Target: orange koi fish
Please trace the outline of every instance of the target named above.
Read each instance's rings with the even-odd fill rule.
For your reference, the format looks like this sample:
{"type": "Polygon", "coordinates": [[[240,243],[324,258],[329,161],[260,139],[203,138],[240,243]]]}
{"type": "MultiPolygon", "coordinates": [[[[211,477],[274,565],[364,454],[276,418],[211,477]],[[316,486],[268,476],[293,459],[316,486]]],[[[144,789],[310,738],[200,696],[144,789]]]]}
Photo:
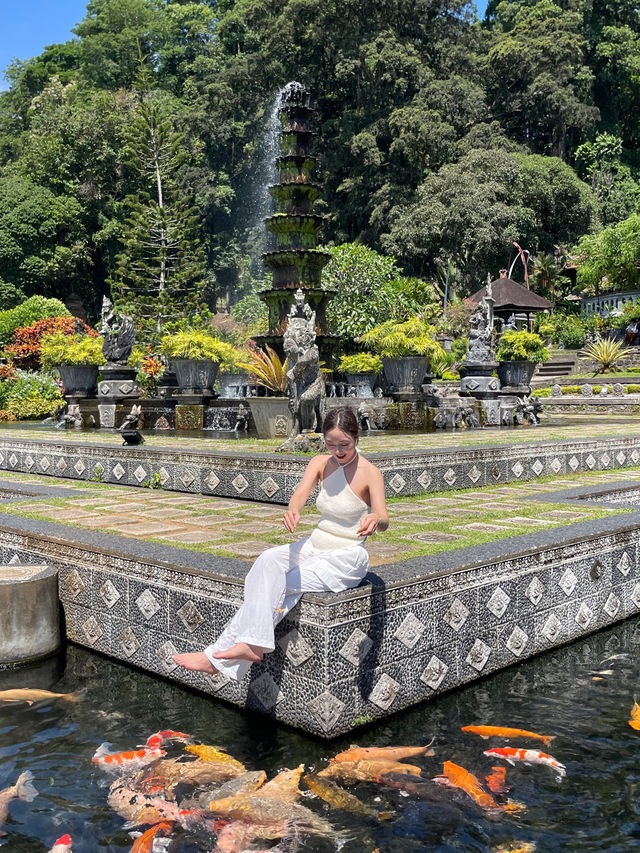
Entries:
{"type": "Polygon", "coordinates": [[[555,736],[548,736],[539,734],[525,730],[514,728],[495,726],[479,726],[471,725],[460,728],[462,731],[476,734],[485,739],[495,736],[509,739],[523,737],[541,740],[546,745],[552,741],[555,736]]]}
{"type": "Polygon", "coordinates": [[[443,763],[443,775],[434,777],[434,781],[440,784],[461,789],[485,811],[496,813],[502,811],[506,808],[498,804],[490,794],[483,789],[478,779],[471,773],[464,768],[449,761],[443,763]]]}
{"type": "Polygon", "coordinates": [[[640,730],[640,706],[634,699],[634,704],[631,710],[630,715],[630,719],[628,723],[633,729],[640,730]]]}
{"type": "Polygon", "coordinates": [[[352,744],[349,749],[335,755],[330,761],[357,761],[365,759],[399,761],[407,758],[421,756],[433,756],[434,752],[430,747],[432,742],[426,746],[410,747],[374,747],[362,748],[352,744]]]}
{"type": "Polygon", "coordinates": [[[540,764],[548,766],[555,771],[559,780],[566,775],[566,768],[553,757],[545,753],[536,750],[508,747],[502,747],[484,751],[484,755],[491,757],[500,757],[512,764],[515,765],[516,761],[520,761],[526,764],[540,764]]]}
{"type": "Polygon", "coordinates": [[[242,764],[223,750],[216,747],[201,744],[199,745],[191,745],[185,747],[186,751],[194,754],[203,761],[211,763],[226,763],[244,771],[247,769],[242,764]]]}
{"type": "Polygon", "coordinates": [[[158,832],[162,831],[163,835],[167,830],[171,831],[173,823],[164,821],[157,824],[146,831],[135,840],[129,853],[152,853],[154,845],[154,840],[158,832]]]}
{"type": "Polygon", "coordinates": [[[53,847],[47,853],[72,853],[72,840],[69,834],[65,834],[59,838],[55,841],[53,847]]]}
{"type": "Polygon", "coordinates": [[[421,776],[421,769],[417,766],[394,761],[377,759],[365,759],[358,761],[345,761],[333,762],[326,768],[316,774],[322,778],[328,777],[348,783],[356,781],[381,781],[381,776],[387,773],[403,773],[417,776],[421,776]]]}
{"type": "Polygon", "coordinates": [[[496,767],[492,767],[493,773],[485,776],[485,779],[490,790],[494,793],[507,793],[511,788],[505,784],[506,778],[506,772],[507,768],[502,766],[498,766],[496,767]]]}
{"type": "Polygon", "coordinates": [[[144,746],[152,748],[157,748],[170,741],[182,742],[190,744],[193,743],[193,739],[189,734],[171,730],[162,730],[149,736],[144,746]]]}
{"type": "Polygon", "coordinates": [[[165,751],[158,748],[145,748],[133,751],[129,751],[114,753],[109,752],[110,743],[103,743],[96,751],[92,759],[92,761],[102,768],[111,772],[120,772],[136,770],[141,768],[153,761],[166,755],[165,751]]]}

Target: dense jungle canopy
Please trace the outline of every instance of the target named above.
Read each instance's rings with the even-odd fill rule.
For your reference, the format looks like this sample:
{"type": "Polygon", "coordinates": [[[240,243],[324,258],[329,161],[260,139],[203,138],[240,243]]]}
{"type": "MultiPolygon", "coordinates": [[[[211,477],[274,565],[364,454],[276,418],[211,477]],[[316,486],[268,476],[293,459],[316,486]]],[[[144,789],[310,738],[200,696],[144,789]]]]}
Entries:
{"type": "Polygon", "coordinates": [[[195,280],[212,306],[222,297],[235,301],[252,286],[261,264],[255,261],[262,231],[256,194],[264,175],[264,134],[277,90],[293,78],[311,88],[318,111],[316,154],[324,187],[325,241],[335,244],[356,241],[395,257],[408,275],[435,278],[450,260],[456,265],[460,294],[476,289],[512,257],[514,240],[542,258],[580,243],[587,265],[583,284],[595,287],[598,277],[616,278],[617,254],[597,265],[606,247],[627,240],[626,266],[637,279],[640,244],[637,212],[640,186],[640,19],[637,5],[626,0],[492,0],[482,22],[463,0],[90,0],[70,42],[48,46],[39,56],[13,63],[6,72],[10,89],[0,94],[0,309],[34,293],[66,299],[75,292],[94,313],[102,294],[125,283],[134,295],[145,275],[145,241],[159,224],[172,229],[174,260],[186,294],[195,280]]]}

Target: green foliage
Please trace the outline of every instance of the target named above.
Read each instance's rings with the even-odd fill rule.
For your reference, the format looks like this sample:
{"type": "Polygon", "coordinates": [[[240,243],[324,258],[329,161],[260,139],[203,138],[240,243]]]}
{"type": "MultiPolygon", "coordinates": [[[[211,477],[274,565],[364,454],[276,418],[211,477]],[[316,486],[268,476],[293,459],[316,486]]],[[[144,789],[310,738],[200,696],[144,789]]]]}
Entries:
{"type": "Polygon", "coordinates": [[[41,419],[52,414],[56,407],[64,402],[58,386],[53,378],[47,374],[16,370],[13,378],[3,380],[0,384],[0,411],[6,412],[12,419],[20,420],[41,419]]]}
{"type": "Polygon", "coordinates": [[[232,361],[235,356],[235,350],[231,345],[222,341],[210,334],[196,330],[191,330],[163,336],[160,341],[160,352],[167,358],[210,360],[218,363],[232,361]]]}
{"type": "Polygon", "coordinates": [[[629,384],[624,386],[624,394],[636,394],[640,393],[640,385],[636,384],[629,384]]]}
{"type": "Polygon", "coordinates": [[[266,345],[266,352],[260,351],[250,352],[246,360],[238,365],[243,369],[254,375],[258,384],[275,394],[282,395],[287,393],[288,385],[287,381],[288,359],[282,363],[274,349],[266,345]]]}
{"type": "Polygon", "coordinates": [[[334,259],[323,274],[323,285],[337,290],[327,309],[327,317],[330,330],[341,337],[353,339],[390,318],[399,321],[405,320],[419,311],[432,321],[441,313],[441,298],[433,284],[417,279],[403,277],[396,261],[356,242],[328,248],[334,259]]]}
{"type": "Polygon", "coordinates": [[[567,386],[562,386],[562,395],[566,395],[571,396],[580,394],[582,386],[580,385],[571,385],[567,386]]]}
{"type": "Polygon", "coordinates": [[[14,284],[6,282],[0,279],[0,312],[16,307],[27,299],[26,295],[22,288],[14,284]]]}
{"type": "Polygon", "coordinates": [[[500,338],[496,355],[497,361],[514,361],[523,360],[541,363],[549,360],[549,353],[539,335],[524,331],[506,331],[500,338]]]}
{"type": "Polygon", "coordinates": [[[577,317],[570,316],[565,318],[564,322],[556,331],[555,339],[563,345],[565,349],[579,349],[583,346],[585,341],[586,331],[584,326],[577,317]]]}
{"type": "Polygon", "coordinates": [[[400,323],[390,319],[360,336],[360,341],[383,357],[423,356],[427,357],[440,356],[443,351],[440,345],[433,339],[434,327],[430,325],[419,317],[413,317],[408,320],[400,323]]]}
{"type": "Polygon", "coordinates": [[[450,370],[457,360],[456,355],[452,352],[443,351],[431,357],[430,366],[430,371],[434,374],[436,378],[441,379],[449,378],[453,376],[450,370]]]}
{"type": "Polygon", "coordinates": [[[43,366],[54,367],[61,365],[90,365],[99,366],[105,364],[106,360],[102,352],[103,338],[84,335],[70,335],[59,332],[44,336],[41,343],[41,362],[43,366]]]}
{"type": "Polygon", "coordinates": [[[584,351],[585,357],[589,358],[597,363],[596,373],[604,372],[608,370],[616,369],[619,362],[632,353],[631,349],[623,346],[622,342],[604,338],[597,341],[592,342],[585,347],[584,351]]]}
{"type": "Polygon", "coordinates": [[[4,347],[9,343],[16,329],[31,326],[37,321],[47,317],[71,316],[71,314],[62,302],[54,298],[49,299],[42,296],[32,296],[20,305],[0,312],[0,346],[4,347]]]}
{"type": "Polygon", "coordinates": [[[551,389],[547,388],[537,388],[532,391],[532,396],[542,398],[548,398],[552,396],[551,389]]]}
{"type": "Polygon", "coordinates": [[[340,359],[338,366],[339,372],[346,374],[373,373],[378,374],[382,373],[382,362],[379,356],[364,352],[351,355],[343,355],[340,359]]]}
{"type": "Polygon", "coordinates": [[[614,225],[608,226],[596,234],[582,236],[574,251],[580,256],[580,264],[578,268],[578,283],[590,293],[595,293],[599,287],[614,290],[624,290],[637,289],[640,285],[640,214],[635,213],[626,219],[614,225]]]}
{"type": "Polygon", "coordinates": [[[464,336],[465,337],[459,337],[454,339],[452,343],[452,351],[455,356],[457,360],[462,360],[466,354],[468,350],[469,345],[469,341],[468,337],[464,336]]]}

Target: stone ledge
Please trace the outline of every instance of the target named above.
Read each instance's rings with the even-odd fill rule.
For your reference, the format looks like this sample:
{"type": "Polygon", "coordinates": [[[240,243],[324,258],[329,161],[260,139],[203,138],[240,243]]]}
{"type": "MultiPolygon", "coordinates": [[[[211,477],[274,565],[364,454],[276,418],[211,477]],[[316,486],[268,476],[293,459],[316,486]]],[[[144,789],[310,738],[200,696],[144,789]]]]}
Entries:
{"type": "Polygon", "coordinates": [[[0,562],[17,558],[26,565],[46,562],[57,569],[69,640],[327,739],[343,734],[363,722],[380,718],[640,612],[640,511],[511,538],[490,544],[378,568],[361,587],[341,594],[308,594],[278,627],[276,651],[255,667],[241,684],[178,669],[170,658],[175,651],[198,649],[221,629],[240,602],[246,563],[88,531],[74,531],[72,542],[65,526],[0,515],[0,562]]]}

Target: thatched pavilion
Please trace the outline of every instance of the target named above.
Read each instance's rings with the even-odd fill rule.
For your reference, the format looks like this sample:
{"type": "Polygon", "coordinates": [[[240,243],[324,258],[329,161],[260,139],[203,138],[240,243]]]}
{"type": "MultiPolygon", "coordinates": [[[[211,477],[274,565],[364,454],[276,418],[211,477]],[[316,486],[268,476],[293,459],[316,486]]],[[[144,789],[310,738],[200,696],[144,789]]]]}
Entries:
{"type": "MultiPolygon", "coordinates": [[[[515,315],[518,328],[531,328],[534,316],[538,312],[552,309],[552,303],[548,300],[507,277],[507,270],[503,268],[500,272],[500,277],[491,283],[492,296],[495,301],[494,308],[494,316],[505,324],[511,315],[515,315]]],[[[486,286],[470,296],[471,301],[480,302],[487,292],[486,286]]]]}

